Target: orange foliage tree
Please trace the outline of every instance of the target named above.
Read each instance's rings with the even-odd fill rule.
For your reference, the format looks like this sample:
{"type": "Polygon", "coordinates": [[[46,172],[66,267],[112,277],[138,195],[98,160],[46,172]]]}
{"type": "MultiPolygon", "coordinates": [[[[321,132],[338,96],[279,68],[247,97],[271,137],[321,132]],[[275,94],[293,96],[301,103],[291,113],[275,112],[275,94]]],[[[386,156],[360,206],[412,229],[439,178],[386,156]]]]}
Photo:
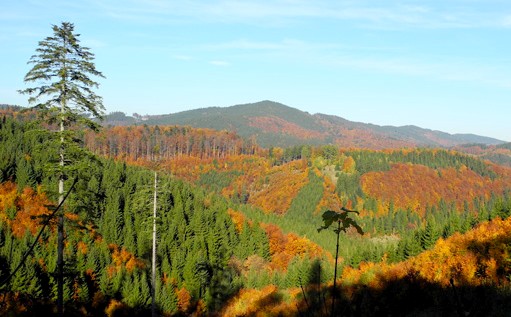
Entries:
{"type": "Polygon", "coordinates": [[[13,235],[18,238],[23,237],[27,231],[34,235],[36,234],[41,222],[38,216],[46,215],[50,213],[46,206],[50,205],[50,202],[45,195],[40,190],[36,191],[29,187],[23,189],[22,193],[19,193],[15,184],[11,182],[0,184],[0,210],[3,211],[0,215],[3,221],[10,225],[13,235]],[[9,210],[14,211],[14,216],[12,219],[5,211],[9,210]]]}
{"type": "Polygon", "coordinates": [[[107,271],[112,275],[120,271],[124,268],[129,272],[133,272],[133,270],[138,269],[142,269],[145,267],[145,263],[140,259],[136,258],[135,255],[125,249],[124,247],[118,246],[114,244],[111,244],[108,246],[111,252],[112,262],[107,271]]]}
{"type": "Polygon", "coordinates": [[[301,257],[318,258],[325,254],[325,251],[315,243],[304,237],[300,237],[293,233],[284,234],[278,226],[273,224],[261,224],[261,225],[268,235],[271,260],[270,268],[285,271],[293,258],[297,256],[301,257]]]}
{"type": "Polygon", "coordinates": [[[221,316],[240,316],[280,316],[287,317],[296,316],[298,312],[296,306],[289,305],[284,301],[282,299],[282,295],[275,285],[269,285],[259,290],[253,289],[243,289],[235,296],[221,313],[221,316]]]}

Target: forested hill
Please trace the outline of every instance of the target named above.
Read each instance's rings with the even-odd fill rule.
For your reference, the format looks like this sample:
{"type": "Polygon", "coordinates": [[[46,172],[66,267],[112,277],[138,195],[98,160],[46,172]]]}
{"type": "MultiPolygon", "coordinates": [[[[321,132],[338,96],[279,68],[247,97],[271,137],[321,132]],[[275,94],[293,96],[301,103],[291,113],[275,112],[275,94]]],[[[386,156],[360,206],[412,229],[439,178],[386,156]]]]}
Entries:
{"type": "MultiPolygon", "coordinates": [[[[74,316],[148,316],[150,309],[151,285],[155,285],[155,297],[158,313],[165,316],[329,316],[333,304],[350,316],[439,316],[456,316],[460,308],[472,315],[504,315],[511,303],[510,259],[511,222],[508,218],[511,213],[511,169],[453,151],[433,149],[368,150],[340,149],[332,145],[263,149],[231,132],[166,126],[107,127],[98,134],[84,134],[84,144],[93,152],[79,160],[76,185],[66,203],[66,221],[64,297],[66,314],[74,316]],[[338,208],[339,204],[361,211],[355,219],[366,233],[362,236],[353,231],[344,232],[339,239],[339,257],[338,302],[331,298],[335,263],[336,236],[332,230],[318,232],[323,210],[338,208]],[[157,191],[158,232],[156,282],[151,284],[151,235],[154,186],[154,169],[156,162],[159,169],[157,191]]],[[[50,223],[40,238],[36,236],[57,198],[54,170],[48,168],[57,148],[35,123],[8,117],[0,117],[0,304],[0,315],[50,315],[55,313],[57,238],[55,223],[50,223]],[[40,241],[31,252],[27,252],[34,241],[40,241]]]]}
{"type": "MultiPolygon", "coordinates": [[[[112,112],[105,117],[104,126],[159,125],[186,126],[234,132],[243,138],[248,139],[265,148],[274,147],[288,147],[301,144],[320,145],[332,144],[342,147],[376,149],[414,147],[442,147],[447,148],[456,147],[461,151],[474,154],[474,145],[480,148],[475,154],[502,164],[509,164],[509,148],[505,146],[505,142],[494,138],[472,134],[451,134],[410,125],[398,127],[392,126],[383,126],[367,123],[355,122],[336,116],[324,114],[311,114],[273,101],[261,101],[261,102],[224,107],[214,107],[191,110],[171,114],[155,115],[140,115],[136,113],[131,116],[119,111],[112,112]],[[498,150],[493,149],[498,145],[498,150]]],[[[17,114],[23,107],[0,104],[0,113],[7,115],[17,114]]]]}
{"type": "Polygon", "coordinates": [[[390,126],[382,126],[350,121],[340,117],[322,114],[311,114],[273,101],[262,101],[256,103],[237,105],[229,107],[213,107],[193,110],[163,115],[129,117],[117,112],[107,118],[107,124],[129,124],[135,122],[151,125],[185,125],[195,127],[234,131],[244,138],[255,136],[259,145],[266,147],[275,146],[286,147],[304,143],[316,145],[327,144],[334,144],[345,147],[352,147],[376,149],[420,146],[449,147],[466,143],[497,144],[504,143],[499,140],[487,137],[470,134],[453,134],[411,126],[394,127],[390,126]]]}

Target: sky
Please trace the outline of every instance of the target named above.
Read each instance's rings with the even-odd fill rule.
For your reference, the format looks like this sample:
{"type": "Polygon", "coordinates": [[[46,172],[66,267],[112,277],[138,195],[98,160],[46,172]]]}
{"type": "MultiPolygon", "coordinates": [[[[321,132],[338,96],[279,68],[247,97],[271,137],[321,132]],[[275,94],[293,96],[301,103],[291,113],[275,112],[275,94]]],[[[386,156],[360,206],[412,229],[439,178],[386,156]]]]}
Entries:
{"type": "Polygon", "coordinates": [[[27,63],[41,40],[53,34],[51,26],[72,21],[83,46],[90,48],[95,55],[94,64],[107,78],[95,78],[100,84],[97,94],[103,97],[106,112],[121,111],[127,114],[166,114],[213,106],[224,107],[267,100],[276,101],[303,111],[336,115],[352,121],[395,126],[412,125],[452,133],[473,133],[511,142],[511,0],[433,0],[411,1],[389,0],[339,0],[335,1],[311,0],[213,0],[209,1],[179,0],[18,0],[0,2],[0,103],[28,106],[27,97],[16,92],[29,86],[22,81],[30,67],[27,63]]]}

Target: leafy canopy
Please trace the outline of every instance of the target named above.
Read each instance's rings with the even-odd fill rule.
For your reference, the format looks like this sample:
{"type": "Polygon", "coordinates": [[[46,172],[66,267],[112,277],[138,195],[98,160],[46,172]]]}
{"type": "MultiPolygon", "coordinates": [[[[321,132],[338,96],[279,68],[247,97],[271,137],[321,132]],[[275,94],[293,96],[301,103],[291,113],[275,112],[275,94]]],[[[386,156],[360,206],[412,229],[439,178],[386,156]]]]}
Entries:
{"type": "Polygon", "coordinates": [[[319,232],[330,227],[334,223],[338,223],[338,227],[334,229],[334,233],[339,234],[342,230],[342,232],[346,232],[349,227],[354,227],[358,233],[362,235],[363,231],[361,227],[355,222],[355,220],[349,217],[349,213],[354,213],[359,214],[359,212],[350,210],[344,207],[341,207],[341,212],[338,212],[330,210],[325,211],[322,216],[324,225],[317,229],[319,232]]]}

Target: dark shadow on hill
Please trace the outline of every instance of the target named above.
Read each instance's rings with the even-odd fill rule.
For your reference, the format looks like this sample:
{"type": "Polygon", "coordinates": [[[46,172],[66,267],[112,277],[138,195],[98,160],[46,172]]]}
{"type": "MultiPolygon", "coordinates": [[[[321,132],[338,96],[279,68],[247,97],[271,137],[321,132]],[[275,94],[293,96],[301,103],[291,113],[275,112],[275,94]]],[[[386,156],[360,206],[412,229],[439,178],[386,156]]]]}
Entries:
{"type": "MultiPolygon", "coordinates": [[[[480,242],[473,239],[458,247],[472,253],[479,259],[476,273],[472,281],[467,281],[454,275],[445,284],[433,283],[420,276],[419,272],[411,270],[402,278],[377,275],[378,287],[363,284],[341,285],[337,291],[335,310],[335,316],[505,316],[511,316],[511,285],[509,279],[511,275],[511,265],[509,265],[508,251],[511,247],[511,238],[503,237],[480,242]],[[494,259],[497,264],[496,276],[487,276],[484,259],[494,259]],[[471,285],[474,281],[480,285],[471,285]]],[[[331,316],[331,309],[332,287],[319,287],[318,278],[321,273],[321,266],[317,264],[312,266],[305,279],[308,283],[303,287],[302,298],[298,306],[299,310],[296,316],[331,316]]]]}
{"type": "MultiPolygon", "coordinates": [[[[505,289],[492,286],[458,286],[453,279],[452,284],[446,287],[441,285],[429,282],[419,277],[417,273],[411,273],[401,279],[386,280],[382,282],[382,287],[378,289],[363,285],[342,286],[338,291],[334,316],[511,316],[511,292],[509,288],[505,289]]],[[[331,316],[331,299],[332,287],[319,289],[307,286],[306,296],[300,301],[298,316],[331,316]]]]}
{"type": "MultiPolygon", "coordinates": [[[[511,316],[511,288],[498,288],[492,285],[474,286],[459,285],[453,280],[451,285],[444,286],[426,281],[415,272],[411,272],[403,278],[382,280],[378,289],[366,285],[356,284],[348,286],[344,285],[339,288],[336,301],[335,316],[488,316],[511,316]]],[[[304,285],[297,306],[288,306],[291,310],[283,314],[281,310],[273,314],[272,308],[282,304],[286,305],[284,297],[279,293],[272,293],[259,299],[255,305],[259,308],[257,312],[245,316],[282,316],[315,317],[331,316],[331,287],[319,287],[317,282],[321,273],[320,266],[314,266],[304,278],[309,278],[309,284],[304,285]]],[[[111,299],[104,298],[103,300],[96,298],[96,306],[92,307],[90,302],[86,303],[75,302],[70,305],[66,306],[66,316],[104,316],[107,310],[110,316],[151,316],[150,304],[143,307],[128,307],[119,301],[117,306],[112,306],[111,299]]],[[[17,311],[17,316],[31,316],[52,315],[55,311],[54,303],[35,300],[28,297],[17,297],[16,301],[20,301],[29,309],[24,311],[17,311]]],[[[203,316],[219,316],[212,310],[198,315],[203,316]]],[[[188,316],[188,313],[176,312],[170,316],[188,316]]],[[[221,293],[227,291],[221,287],[221,293]]],[[[216,312],[221,311],[218,305],[216,312]]],[[[160,307],[157,314],[161,314],[160,307]]],[[[7,298],[8,301],[15,298],[7,298]]]]}

